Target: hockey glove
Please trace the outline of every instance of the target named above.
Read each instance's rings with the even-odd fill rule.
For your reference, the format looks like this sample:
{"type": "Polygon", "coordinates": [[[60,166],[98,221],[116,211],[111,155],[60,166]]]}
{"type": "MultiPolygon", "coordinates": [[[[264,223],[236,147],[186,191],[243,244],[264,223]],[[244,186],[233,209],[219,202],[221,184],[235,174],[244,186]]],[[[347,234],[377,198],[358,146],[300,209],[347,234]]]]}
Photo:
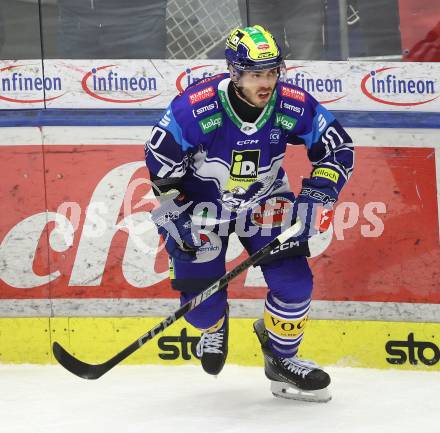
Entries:
{"type": "Polygon", "coordinates": [[[299,234],[295,236],[295,240],[302,242],[306,241],[316,234],[326,231],[329,227],[333,217],[333,205],[336,201],[338,197],[338,193],[335,187],[330,185],[328,180],[319,178],[304,179],[302,183],[302,189],[294,204],[294,215],[296,211],[296,218],[302,222],[302,230],[299,234]]]}
{"type": "Polygon", "coordinates": [[[193,229],[191,218],[187,210],[190,206],[190,203],[186,202],[180,197],[173,200],[169,200],[164,203],[158,208],[151,211],[152,219],[156,225],[159,233],[163,238],[167,252],[173,258],[179,261],[191,262],[196,260],[196,253],[201,245],[200,238],[193,229]]]}

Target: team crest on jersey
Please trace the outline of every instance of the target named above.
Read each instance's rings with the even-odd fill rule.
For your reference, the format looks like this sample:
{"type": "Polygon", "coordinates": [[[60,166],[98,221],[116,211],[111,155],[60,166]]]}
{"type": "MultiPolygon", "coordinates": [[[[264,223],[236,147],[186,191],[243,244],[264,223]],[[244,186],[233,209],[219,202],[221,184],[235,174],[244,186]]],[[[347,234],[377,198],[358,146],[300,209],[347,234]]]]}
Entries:
{"type": "Polygon", "coordinates": [[[305,102],[305,93],[302,91],[285,86],[281,86],[281,95],[285,97],[303,102],[305,102]]]}
{"type": "Polygon", "coordinates": [[[210,86],[205,88],[194,93],[189,94],[189,100],[192,105],[193,105],[199,102],[214,96],[215,95],[215,91],[213,86],[210,86]]]}
{"type": "Polygon", "coordinates": [[[271,129],[269,137],[270,137],[270,145],[274,145],[278,144],[281,137],[281,131],[279,127],[271,129]]]}

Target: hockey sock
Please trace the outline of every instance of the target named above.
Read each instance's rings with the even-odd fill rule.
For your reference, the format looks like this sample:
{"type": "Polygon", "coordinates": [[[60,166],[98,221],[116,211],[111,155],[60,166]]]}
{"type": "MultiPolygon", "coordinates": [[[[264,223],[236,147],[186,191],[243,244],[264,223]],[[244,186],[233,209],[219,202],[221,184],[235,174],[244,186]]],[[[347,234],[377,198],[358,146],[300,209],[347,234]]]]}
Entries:
{"type": "Polygon", "coordinates": [[[285,303],[276,298],[269,292],[267,296],[265,304],[264,321],[265,327],[268,333],[270,347],[273,353],[282,358],[288,358],[292,357],[297,353],[299,345],[303,337],[304,328],[306,324],[310,307],[310,299],[300,303],[285,303]]]}

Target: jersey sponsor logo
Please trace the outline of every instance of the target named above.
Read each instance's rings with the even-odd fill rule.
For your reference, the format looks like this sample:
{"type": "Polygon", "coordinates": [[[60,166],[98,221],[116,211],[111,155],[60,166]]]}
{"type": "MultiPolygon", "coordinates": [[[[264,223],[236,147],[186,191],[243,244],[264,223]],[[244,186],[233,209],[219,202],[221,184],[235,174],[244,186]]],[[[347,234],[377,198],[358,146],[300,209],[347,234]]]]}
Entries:
{"type": "Polygon", "coordinates": [[[198,249],[196,253],[196,259],[193,263],[203,263],[211,261],[220,255],[222,244],[220,237],[216,234],[207,230],[201,230],[197,233],[199,233],[202,244],[198,249]]]}
{"type": "Polygon", "coordinates": [[[388,341],[385,346],[386,352],[392,357],[387,357],[386,361],[391,364],[405,364],[408,360],[411,365],[417,365],[419,361],[428,366],[436,365],[440,360],[440,348],[435,343],[427,341],[416,341],[413,333],[409,333],[406,341],[392,340],[388,341]]]}
{"type": "Polygon", "coordinates": [[[233,177],[240,178],[251,178],[256,179],[258,172],[258,164],[260,152],[259,150],[251,150],[249,151],[233,151],[233,154],[231,170],[230,172],[233,177]]]}
{"type": "Polygon", "coordinates": [[[210,104],[199,108],[194,110],[193,108],[192,112],[194,117],[196,117],[202,114],[212,110],[218,108],[218,103],[219,102],[215,101],[214,102],[210,104]]]}
{"type": "Polygon", "coordinates": [[[210,86],[205,88],[194,93],[189,94],[189,100],[192,105],[193,105],[201,101],[209,98],[214,96],[215,95],[215,91],[213,86],[210,86]]]}
{"type": "Polygon", "coordinates": [[[216,129],[222,126],[223,122],[223,118],[222,113],[217,113],[213,115],[201,120],[198,122],[201,129],[204,134],[207,134],[216,129]]]}
{"type": "Polygon", "coordinates": [[[286,198],[282,197],[272,197],[265,202],[259,206],[252,212],[251,219],[254,225],[270,228],[271,227],[279,227],[285,222],[286,216],[292,208],[293,204],[291,201],[286,198]]]}
{"type": "Polygon", "coordinates": [[[248,140],[243,140],[237,141],[237,145],[247,145],[256,144],[260,141],[257,139],[258,140],[252,139],[246,139],[248,140]]]}
{"type": "Polygon", "coordinates": [[[299,107],[288,103],[282,100],[281,101],[280,107],[283,108],[284,108],[297,113],[301,115],[302,116],[304,112],[304,108],[303,107],[299,107]]]}
{"type": "Polygon", "coordinates": [[[284,318],[278,317],[266,310],[264,314],[264,321],[266,329],[277,336],[283,338],[293,338],[297,337],[302,334],[305,326],[308,319],[307,315],[297,318],[289,320],[284,318]]]}
{"type": "Polygon", "coordinates": [[[249,150],[239,151],[233,150],[230,172],[230,176],[226,186],[226,190],[234,194],[242,195],[244,196],[250,185],[256,181],[258,176],[258,171],[260,154],[260,150],[249,150]]]}
{"type": "Polygon", "coordinates": [[[340,175],[335,171],[331,169],[323,167],[315,169],[312,173],[312,177],[321,177],[329,180],[335,183],[337,183],[340,175]]]}
{"type": "Polygon", "coordinates": [[[376,102],[387,105],[398,106],[415,106],[428,103],[438,98],[438,90],[435,88],[436,80],[430,79],[414,79],[396,75],[397,73],[389,73],[385,76],[379,75],[384,72],[401,68],[395,67],[385,67],[372,71],[364,76],[361,82],[361,90],[366,96],[376,102]]]}
{"type": "Polygon", "coordinates": [[[305,102],[305,94],[304,92],[297,89],[292,88],[284,86],[281,86],[281,95],[285,97],[303,102],[305,102]]]}
{"type": "Polygon", "coordinates": [[[276,117],[275,124],[276,126],[280,126],[281,128],[286,130],[289,131],[293,130],[298,120],[294,118],[280,113],[276,113],[276,117]]]}

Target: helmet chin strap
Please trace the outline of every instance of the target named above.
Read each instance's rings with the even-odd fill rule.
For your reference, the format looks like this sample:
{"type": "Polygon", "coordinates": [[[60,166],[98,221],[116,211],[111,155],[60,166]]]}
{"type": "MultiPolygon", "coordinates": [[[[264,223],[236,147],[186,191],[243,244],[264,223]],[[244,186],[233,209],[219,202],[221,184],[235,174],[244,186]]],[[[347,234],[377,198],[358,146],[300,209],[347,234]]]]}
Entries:
{"type": "Polygon", "coordinates": [[[238,71],[232,64],[228,63],[228,67],[230,74],[231,81],[232,83],[237,96],[250,106],[255,107],[255,105],[250,102],[247,98],[242,90],[242,87],[238,85],[238,81],[240,80],[241,72],[238,71]]]}
{"type": "Polygon", "coordinates": [[[238,97],[244,101],[244,102],[253,107],[257,107],[253,104],[248,100],[243,92],[241,87],[234,81],[232,81],[234,89],[238,97]]]}

